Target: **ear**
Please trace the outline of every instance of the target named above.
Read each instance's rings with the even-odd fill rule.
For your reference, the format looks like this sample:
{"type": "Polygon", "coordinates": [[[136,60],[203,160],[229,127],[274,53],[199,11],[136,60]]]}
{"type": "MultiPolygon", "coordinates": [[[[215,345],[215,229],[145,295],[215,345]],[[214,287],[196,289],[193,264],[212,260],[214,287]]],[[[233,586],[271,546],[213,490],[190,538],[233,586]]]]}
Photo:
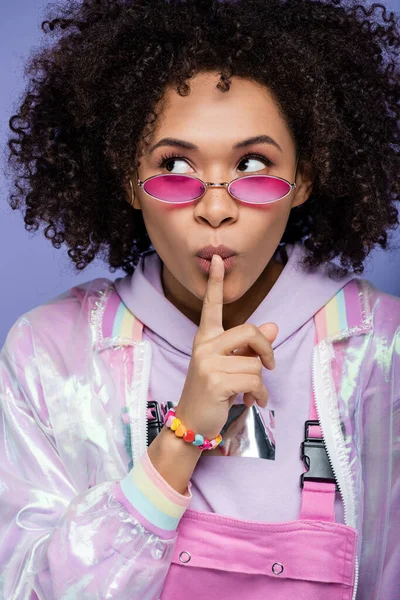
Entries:
{"type": "Polygon", "coordinates": [[[129,203],[135,209],[141,210],[140,200],[139,197],[138,186],[135,184],[133,179],[131,178],[127,183],[125,187],[127,196],[127,199],[129,203]],[[133,196],[133,201],[132,199],[133,196]]]}
{"type": "Polygon", "coordinates": [[[308,199],[311,194],[313,188],[314,178],[314,171],[312,166],[309,162],[302,165],[302,170],[298,174],[296,180],[296,187],[291,206],[291,208],[304,204],[308,199]]]}

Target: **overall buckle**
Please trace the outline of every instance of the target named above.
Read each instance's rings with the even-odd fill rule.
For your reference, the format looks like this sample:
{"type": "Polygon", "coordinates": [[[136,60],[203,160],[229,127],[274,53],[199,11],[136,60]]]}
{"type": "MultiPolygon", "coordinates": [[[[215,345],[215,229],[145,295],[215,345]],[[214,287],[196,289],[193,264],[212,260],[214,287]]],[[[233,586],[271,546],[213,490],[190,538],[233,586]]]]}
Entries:
{"type": "Polygon", "coordinates": [[[166,413],[169,409],[174,407],[174,405],[171,401],[167,401],[167,403],[159,405],[159,403],[155,401],[148,401],[147,405],[147,409],[151,415],[147,419],[148,447],[161,431],[163,427],[164,423],[164,418],[166,413]]]}
{"type": "Polygon", "coordinates": [[[300,487],[304,488],[304,481],[324,482],[336,484],[336,491],[340,491],[331,467],[326,449],[325,444],[322,438],[314,438],[309,436],[309,426],[320,426],[319,420],[307,420],[305,423],[305,438],[301,445],[301,458],[307,470],[300,476],[300,487]]]}

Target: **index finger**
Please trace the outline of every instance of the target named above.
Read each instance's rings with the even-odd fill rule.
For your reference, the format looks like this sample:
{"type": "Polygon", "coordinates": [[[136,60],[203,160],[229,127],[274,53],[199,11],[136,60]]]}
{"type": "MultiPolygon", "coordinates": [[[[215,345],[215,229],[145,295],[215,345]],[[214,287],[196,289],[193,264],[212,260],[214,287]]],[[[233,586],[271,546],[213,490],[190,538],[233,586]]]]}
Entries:
{"type": "Polygon", "coordinates": [[[218,255],[214,254],[212,258],[206,290],[204,297],[199,327],[199,333],[204,337],[214,337],[224,331],[222,322],[223,318],[223,285],[225,270],[223,259],[218,255]]]}

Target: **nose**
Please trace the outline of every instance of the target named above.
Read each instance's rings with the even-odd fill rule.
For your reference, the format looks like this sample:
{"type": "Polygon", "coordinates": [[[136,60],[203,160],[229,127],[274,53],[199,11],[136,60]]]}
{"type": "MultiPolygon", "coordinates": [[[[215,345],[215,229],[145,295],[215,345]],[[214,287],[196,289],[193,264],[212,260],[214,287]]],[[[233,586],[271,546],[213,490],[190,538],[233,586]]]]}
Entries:
{"type": "Polygon", "coordinates": [[[215,228],[219,227],[223,223],[230,224],[235,222],[238,218],[239,211],[238,202],[232,197],[228,191],[227,186],[223,186],[219,183],[215,183],[207,186],[206,193],[194,204],[194,218],[201,224],[205,223],[215,228]]]}

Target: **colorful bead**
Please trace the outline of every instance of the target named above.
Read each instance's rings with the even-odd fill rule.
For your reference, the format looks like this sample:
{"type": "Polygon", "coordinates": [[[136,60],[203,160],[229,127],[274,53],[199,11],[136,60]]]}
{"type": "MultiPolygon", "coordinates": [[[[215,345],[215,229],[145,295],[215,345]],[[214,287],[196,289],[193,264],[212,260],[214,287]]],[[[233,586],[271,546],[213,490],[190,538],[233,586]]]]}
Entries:
{"type": "Polygon", "coordinates": [[[180,423],[175,432],[175,435],[178,437],[183,437],[187,430],[187,428],[181,423],[180,423]]]}
{"type": "Polygon", "coordinates": [[[193,445],[198,446],[202,445],[204,442],[204,437],[200,434],[196,434],[195,436],[195,440],[193,441],[193,445]]]}
{"type": "Polygon", "coordinates": [[[203,450],[208,450],[212,449],[212,446],[210,441],[206,439],[202,445],[199,448],[203,450]]]}
{"type": "Polygon", "coordinates": [[[195,434],[192,430],[188,430],[184,424],[176,416],[175,408],[170,408],[164,416],[164,424],[172,430],[177,437],[181,437],[185,441],[191,443],[203,450],[210,450],[217,447],[219,445],[223,446],[223,440],[221,434],[218,434],[215,439],[211,440],[211,441],[205,438],[200,434],[195,434]]]}
{"type": "Polygon", "coordinates": [[[176,430],[181,423],[181,421],[177,418],[175,417],[170,427],[170,428],[172,431],[176,431],[176,430]]]}
{"type": "Polygon", "coordinates": [[[195,433],[191,430],[187,430],[183,437],[184,441],[189,442],[193,442],[195,438],[195,433]]]}
{"type": "Polygon", "coordinates": [[[164,418],[164,423],[168,422],[167,421],[171,420],[171,418],[175,417],[175,410],[173,409],[169,409],[166,414],[164,418]]]}
{"type": "Polygon", "coordinates": [[[165,425],[170,428],[171,425],[175,417],[173,416],[175,415],[170,415],[166,421],[165,420],[165,425]]]}

